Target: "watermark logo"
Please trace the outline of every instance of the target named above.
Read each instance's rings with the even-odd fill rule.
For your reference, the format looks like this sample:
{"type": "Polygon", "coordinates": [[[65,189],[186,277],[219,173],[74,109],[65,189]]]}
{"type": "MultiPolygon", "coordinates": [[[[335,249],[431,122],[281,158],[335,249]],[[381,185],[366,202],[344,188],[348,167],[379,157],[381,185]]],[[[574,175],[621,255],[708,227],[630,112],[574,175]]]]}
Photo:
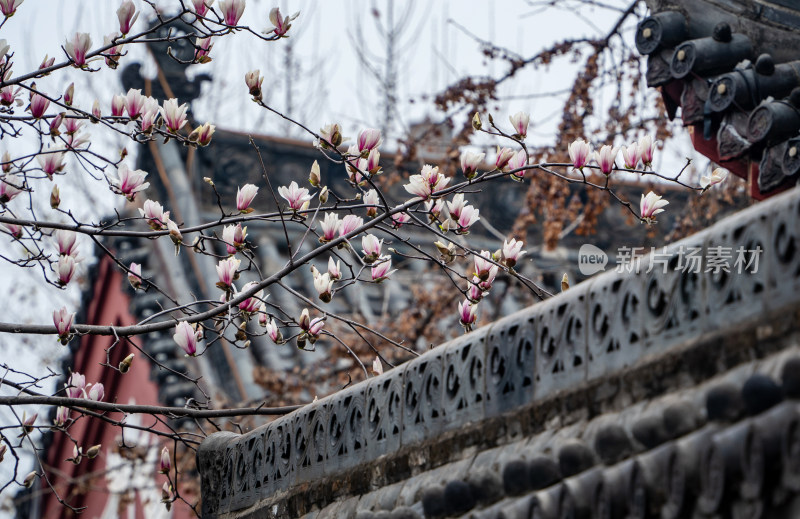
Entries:
{"type": "Polygon", "coordinates": [[[585,244],[580,247],[578,254],[578,268],[581,274],[585,276],[590,276],[604,270],[608,262],[608,255],[600,248],[591,244],[585,244]]]}

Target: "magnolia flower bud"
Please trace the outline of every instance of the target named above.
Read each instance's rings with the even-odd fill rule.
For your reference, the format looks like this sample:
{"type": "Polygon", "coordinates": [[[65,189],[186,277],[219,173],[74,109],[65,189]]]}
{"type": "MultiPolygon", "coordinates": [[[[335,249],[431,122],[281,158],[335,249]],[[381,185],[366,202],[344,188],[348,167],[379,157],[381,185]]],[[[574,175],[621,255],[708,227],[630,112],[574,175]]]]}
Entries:
{"type": "Polygon", "coordinates": [[[565,290],[569,289],[569,284],[568,277],[566,273],[564,273],[561,280],[561,288],[562,292],[567,291],[565,290]]]}
{"type": "Polygon", "coordinates": [[[472,127],[477,131],[481,130],[482,126],[482,122],[480,116],[481,115],[477,112],[473,115],[472,122],[472,127]]]}
{"type": "Polygon", "coordinates": [[[7,151],[3,153],[2,160],[2,170],[4,173],[8,173],[11,171],[12,163],[10,155],[7,151]]]}
{"type": "Polygon", "coordinates": [[[101,448],[101,444],[98,444],[93,446],[88,449],[85,455],[90,459],[93,459],[97,457],[100,453],[101,448]]]}
{"type": "Polygon", "coordinates": [[[159,472],[163,474],[167,474],[171,469],[171,458],[170,453],[168,447],[164,446],[162,450],[160,459],[160,463],[159,472]]]}
{"type": "Polygon", "coordinates": [[[129,267],[128,280],[131,286],[134,290],[138,290],[141,286],[142,282],[141,271],[141,265],[134,262],[132,262],[129,267]]]}
{"type": "Polygon", "coordinates": [[[74,83],[71,83],[67,88],[64,94],[63,99],[64,103],[68,106],[72,106],[74,98],[74,83]]]}
{"type": "Polygon", "coordinates": [[[327,186],[323,186],[322,190],[320,191],[319,198],[320,202],[323,204],[327,203],[328,199],[328,190],[327,186]]]}
{"type": "Polygon", "coordinates": [[[309,183],[314,187],[319,187],[321,179],[320,174],[320,170],[318,162],[315,160],[312,165],[310,172],[309,179],[309,183]]]}
{"type": "Polygon", "coordinates": [[[35,471],[32,471],[24,478],[23,485],[25,488],[29,488],[32,486],[37,475],[35,471]]]}
{"type": "Polygon", "coordinates": [[[376,357],[373,362],[372,367],[373,374],[376,376],[382,375],[383,373],[383,367],[379,357],[376,356],[376,357]]]}
{"type": "Polygon", "coordinates": [[[93,104],[92,111],[93,119],[90,121],[93,123],[98,123],[101,116],[101,111],[100,107],[99,100],[96,99],[93,104]]]}
{"type": "Polygon", "coordinates": [[[124,374],[130,370],[135,354],[131,353],[122,360],[119,365],[119,371],[124,374]]]}
{"type": "Polygon", "coordinates": [[[61,201],[60,198],[60,192],[58,186],[54,185],[51,192],[50,198],[50,202],[51,208],[56,209],[59,207],[61,201]]]}

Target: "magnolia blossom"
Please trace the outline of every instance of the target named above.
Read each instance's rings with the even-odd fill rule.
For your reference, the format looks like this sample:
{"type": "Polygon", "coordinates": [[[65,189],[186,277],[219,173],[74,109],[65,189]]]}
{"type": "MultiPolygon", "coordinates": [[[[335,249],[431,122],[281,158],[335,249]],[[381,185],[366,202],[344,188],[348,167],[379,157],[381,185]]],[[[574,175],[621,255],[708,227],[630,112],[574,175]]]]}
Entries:
{"type": "Polygon", "coordinates": [[[312,320],[310,317],[308,309],[306,307],[302,312],[298,323],[301,329],[311,337],[313,342],[319,334],[324,324],[324,318],[319,317],[312,320]]]}
{"type": "Polygon", "coordinates": [[[437,222],[442,218],[445,219],[450,218],[446,200],[441,198],[434,201],[430,200],[423,203],[424,210],[429,213],[429,219],[430,223],[437,222]]]}
{"type": "Polygon", "coordinates": [[[51,121],[49,125],[49,133],[53,138],[60,135],[59,127],[63,121],[65,115],[64,111],[54,117],[51,121]]]}
{"type": "Polygon", "coordinates": [[[65,91],[63,98],[64,103],[68,106],[72,106],[74,98],[74,83],[70,83],[70,84],[65,91]]]}
{"type": "Polygon", "coordinates": [[[161,452],[160,461],[159,472],[163,474],[167,474],[171,469],[171,458],[170,453],[168,447],[164,446],[161,452]]]}
{"type": "Polygon", "coordinates": [[[655,144],[652,139],[649,135],[645,135],[640,139],[638,143],[639,151],[639,155],[643,164],[646,166],[651,166],[653,158],[655,144]]]}
{"type": "Polygon", "coordinates": [[[237,210],[243,213],[249,213],[254,210],[249,207],[256,195],[259,188],[252,184],[245,184],[245,185],[237,188],[237,193],[236,200],[237,210]]]}
{"type": "Polygon", "coordinates": [[[651,223],[655,222],[654,216],[664,211],[663,207],[669,204],[669,202],[653,192],[651,190],[646,196],[642,193],[640,204],[640,212],[642,220],[647,223],[651,223]]]}
{"type": "Polygon", "coordinates": [[[55,231],[54,236],[55,236],[57,245],[59,249],[59,255],[64,255],[77,257],[77,233],[62,229],[55,231]]]}
{"type": "Polygon", "coordinates": [[[374,147],[369,153],[366,159],[359,159],[358,166],[362,171],[366,171],[373,175],[379,173],[381,169],[380,163],[380,153],[378,149],[374,147]]]}
{"type": "Polygon", "coordinates": [[[433,192],[443,189],[449,184],[450,178],[439,172],[439,168],[427,164],[423,166],[420,174],[416,175],[412,175],[409,179],[410,183],[404,186],[409,193],[425,199],[429,198],[433,192]]]}
{"type": "Polygon", "coordinates": [[[196,38],[195,43],[196,48],[195,50],[194,61],[197,63],[204,64],[213,60],[209,55],[213,44],[211,41],[211,37],[206,38],[196,38]]]}
{"type": "Polygon", "coordinates": [[[82,68],[86,66],[86,56],[92,44],[91,36],[87,33],[76,33],[71,40],[67,40],[64,47],[70,58],[76,67],[82,68]]]}
{"type": "Polygon", "coordinates": [[[453,198],[451,202],[447,202],[447,206],[449,211],[450,217],[457,222],[464,208],[467,204],[465,199],[463,193],[457,193],[453,198]]]}
{"type": "Polygon", "coordinates": [[[31,488],[33,485],[38,474],[37,475],[36,471],[32,471],[26,475],[23,481],[23,486],[26,488],[31,488]]]}
{"type": "Polygon", "coordinates": [[[395,213],[390,216],[393,222],[394,228],[398,228],[409,221],[410,221],[411,217],[405,212],[398,212],[400,213],[395,213]]]}
{"type": "Polygon", "coordinates": [[[369,264],[371,264],[381,256],[381,251],[383,240],[378,240],[373,234],[365,234],[362,238],[362,250],[364,254],[364,261],[369,264]]]}
{"type": "Polygon", "coordinates": [[[74,117],[70,117],[65,119],[64,124],[65,132],[70,135],[77,133],[83,126],[84,122],[74,117]]]}
{"type": "Polygon", "coordinates": [[[380,202],[379,195],[375,189],[370,189],[364,196],[363,200],[366,206],[368,204],[367,213],[367,217],[375,217],[377,214],[377,209],[380,202]]]}
{"type": "Polygon", "coordinates": [[[207,146],[211,141],[212,136],[215,132],[215,125],[211,125],[211,124],[207,122],[195,128],[190,134],[188,138],[190,142],[195,142],[201,146],[207,146]]]}
{"type": "Polygon", "coordinates": [[[141,265],[134,262],[132,262],[129,267],[128,280],[132,288],[136,290],[140,288],[142,283],[141,270],[141,265]]]}
{"type": "Polygon", "coordinates": [[[186,113],[188,109],[188,104],[185,103],[179,106],[177,99],[172,98],[164,102],[163,106],[160,111],[169,132],[176,133],[186,124],[187,120],[186,113]]]}
{"type": "Polygon", "coordinates": [[[33,431],[35,424],[36,420],[38,417],[38,412],[27,418],[25,411],[23,414],[22,426],[23,430],[23,434],[29,434],[33,431]]]}
{"type": "Polygon", "coordinates": [[[292,181],[288,187],[284,186],[278,186],[278,194],[288,202],[291,209],[295,211],[301,210],[306,203],[310,201],[313,196],[309,194],[309,190],[306,188],[300,188],[296,182],[292,181]]]}
{"type": "MultiPolygon", "coordinates": [[[[249,314],[253,314],[257,312],[260,305],[263,294],[263,290],[259,290],[253,295],[240,302],[238,306],[241,311],[249,314]]],[[[257,282],[249,282],[242,287],[242,292],[246,292],[256,286],[257,282]]]]}
{"type": "Polygon", "coordinates": [[[506,266],[510,268],[514,267],[519,260],[527,251],[521,250],[524,243],[513,238],[509,241],[504,241],[502,251],[502,257],[506,266]]]}
{"type": "Polygon", "coordinates": [[[274,343],[279,344],[283,344],[283,337],[277,325],[271,317],[265,326],[267,334],[274,343]]]}
{"type": "Polygon", "coordinates": [[[371,276],[373,282],[380,283],[389,277],[395,270],[391,270],[391,259],[387,256],[383,256],[385,257],[380,258],[380,262],[374,265],[371,270],[371,276]]]}
{"type": "Polygon", "coordinates": [[[314,287],[318,294],[320,300],[327,303],[331,301],[332,295],[332,289],[334,281],[331,278],[329,273],[321,273],[316,270],[313,281],[314,287]]]}
{"type": "Polygon", "coordinates": [[[72,256],[59,256],[55,270],[58,277],[58,283],[62,286],[67,285],[71,280],[75,272],[76,262],[75,258],[72,256]]]}
{"type": "Polygon", "coordinates": [[[195,325],[191,325],[185,321],[181,321],[175,328],[175,332],[172,339],[185,351],[187,356],[195,356],[198,348],[198,342],[201,337],[201,331],[195,329],[195,325]]]}
{"type": "Polygon", "coordinates": [[[197,15],[201,16],[205,16],[208,11],[208,8],[213,5],[214,0],[192,0],[193,7],[197,15]]]}
{"type": "Polygon", "coordinates": [[[376,377],[383,374],[383,367],[379,357],[375,356],[377,357],[373,360],[372,369],[373,373],[376,377]]]}
{"type": "Polygon", "coordinates": [[[166,226],[166,222],[169,221],[169,211],[164,212],[161,204],[152,200],[146,200],[142,208],[139,209],[140,215],[148,220],[148,225],[154,230],[161,230],[166,226]]]}
{"type": "Polygon", "coordinates": [[[220,260],[216,268],[219,279],[217,286],[226,290],[230,288],[235,280],[238,278],[237,270],[240,266],[241,260],[237,259],[234,257],[230,257],[226,259],[220,260]]]}
{"type": "Polygon", "coordinates": [[[175,222],[168,219],[165,224],[169,233],[170,238],[176,246],[176,256],[181,248],[179,246],[182,242],[182,235],[179,228],[175,222]]]}
{"type": "Polygon", "coordinates": [[[117,11],[120,31],[123,36],[129,33],[139,14],[136,10],[132,0],[124,0],[117,11]]]}
{"type": "Polygon", "coordinates": [[[709,175],[705,175],[701,176],[700,183],[700,187],[705,190],[714,185],[724,181],[728,174],[728,172],[721,168],[717,168],[709,175]]]}
{"type": "Polygon", "coordinates": [[[338,261],[334,262],[333,257],[329,257],[328,266],[328,273],[332,280],[337,280],[341,279],[341,274],[340,263],[342,262],[338,261]]]}
{"type": "Polygon", "coordinates": [[[481,281],[478,277],[473,277],[473,280],[469,284],[466,295],[467,299],[471,302],[476,303],[480,301],[485,295],[485,293],[482,289],[480,285],[481,281]]]}
{"type": "Polygon", "coordinates": [[[0,11],[6,18],[10,17],[14,15],[16,10],[25,0],[0,0],[0,11]]]}
{"type": "Polygon", "coordinates": [[[369,151],[377,147],[382,143],[381,132],[380,130],[372,128],[368,128],[360,132],[357,143],[359,152],[369,151]]]}
{"type": "Polygon", "coordinates": [[[508,163],[514,155],[514,151],[510,148],[499,148],[498,146],[495,167],[499,170],[503,171],[507,171],[507,167],[508,163]]]}
{"type": "Polygon", "coordinates": [[[521,111],[515,114],[510,116],[509,119],[516,132],[516,134],[519,138],[524,139],[527,135],[527,130],[529,125],[530,117],[528,113],[521,111]]]}
{"type": "MultiPolygon", "coordinates": [[[[98,99],[95,99],[95,100],[92,107],[92,115],[95,119],[99,119],[101,118],[101,114],[100,103],[98,99]]],[[[97,120],[93,120],[94,123],[98,122],[97,120]]]]}
{"type": "Polygon", "coordinates": [[[468,300],[459,303],[458,307],[459,313],[459,320],[461,325],[465,327],[466,331],[470,331],[472,326],[477,321],[477,304],[474,304],[468,300]]]}
{"type": "Polygon", "coordinates": [[[322,236],[320,236],[319,241],[323,243],[334,240],[342,222],[340,221],[337,213],[326,213],[324,218],[321,222],[321,226],[322,236]]]}
{"type": "Polygon", "coordinates": [[[72,327],[75,313],[68,313],[66,307],[62,307],[61,309],[53,312],[53,320],[59,337],[64,345],[70,336],[70,328],[72,327]]]}
{"type": "Polygon", "coordinates": [[[98,382],[90,386],[86,396],[89,400],[96,401],[102,401],[104,397],[104,385],[98,382]]]}
{"type": "Polygon", "coordinates": [[[80,398],[84,397],[86,385],[85,376],[77,372],[73,372],[65,385],[65,390],[68,398],[80,398]]]}
{"type": "Polygon", "coordinates": [[[247,234],[247,227],[242,227],[240,223],[235,224],[237,225],[228,225],[223,228],[222,239],[226,246],[227,254],[234,254],[244,246],[247,234]]]}
{"type": "Polygon", "coordinates": [[[44,153],[37,155],[37,160],[43,172],[47,175],[48,179],[52,179],[54,174],[63,170],[65,165],[64,162],[65,152],[60,151],[64,149],[60,146],[52,147],[48,146],[44,153]]]}
{"type": "Polygon", "coordinates": [[[34,118],[39,119],[43,117],[50,103],[50,100],[42,96],[36,92],[31,92],[30,99],[30,104],[29,108],[31,113],[34,118]]]}
{"type": "Polygon", "coordinates": [[[588,163],[590,155],[592,154],[591,146],[582,139],[577,139],[567,147],[570,159],[576,169],[582,169],[588,163]]]}
{"type": "MultiPolygon", "coordinates": [[[[41,63],[40,64],[39,68],[40,70],[48,68],[54,65],[55,59],[55,57],[50,57],[46,54],[41,63]]],[[[2,53],[4,57],[5,53],[5,52],[9,52],[7,48],[6,51],[2,53]]],[[[0,40],[0,42],[6,41],[4,40],[0,40]]],[[[2,59],[0,56],[0,60],[2,59]]]]}
{"type": "Polygon", "coordinates": [[[21,238],[23,234],[23,227],[19,225],[11,223],[2,223],[3,226],[11,236],[17,239],[21,238]]]}
{"type": "MultiPolygon", "coordinates": [[[[513,155],[507,164],[507,169],[513,171],[522,168],[527,165],[528,158],[525,150],[521,149],[513,155]]],[[[514,180],[520,181],[524,178],[525,170],[520,170],[512,174],[511,178],[514,180]]]]}
{"type": "Polygon", "coordinates": [[[0,204],[5,204],[9,202],[23,191],[18,186],[22,187],[21,180],[17,175],[7,174],[0,178],[0,204]]]}
{"type": "Polygon", "coordinates": [[[478,209],[471,205],[467,205],[462,210],[457,220],[458,228],[456,232],[460,234],[466,234],[471,226],[480,219],[478,209]]]}
{"type": "MultiPolygon", "coordinates": [[[[16,102],[21,106],[22,102],[16,99],[21,91],[21,87],[14,88],[14,86],[7,86],[0,89],[0,104],[4,106],[10,106],[16,102]]],[[[10,75],[11,71],[9,68],[6,73],[6,77],[3,79],[7,79],[10,75]]]]}
{"type": "MultiPolygon", "coordinates": [[[[113,45],[104,52],[105,57],[104,57],[106,65],[111,69],[116,69],[118,66],[122,51],[123,45],[113,45]]],[[[113,44],[120,36],[120,35],[117,31],[104,36],[103,46],[105,47],[113,44]]]]}
{"type": "Polygon", "coordinates": [[[280,37],[284,37],[291,27],[291,21],[295,19],[299,15],[299,11],[290,16],[283,18],[278,7],[270,9],[269,18],[274,27],[271,32],[280,37]]]}
{"type": "Polygon", "coordinates": [[[260,70],[256,69],[250,71],[245,74],[245,81],[251,95],[256,99],[261,99],[262,95],[261,89],[264,79],[264,77],[260,75],[260,70]]]}
{"type": "Polygon", "coordinates": [[[619,148],[608,145],[603,145],[599,151],[595,151],[594,159],[604,174],[608,175],[612,172],[615,165],[615,161],[619,148]]]}
{"type": "Polygon", "coordinates": [[[223,17],[225,25],[234,26],[239,22],[245,8],[245,0],[220,0],[218,7],[223,17]]]}
{"type": "Polygon", "coordinates": [[[344,236],[348,235],[356,229],[362,226],[364,222],[362,218],[358,216],[354,215],[346,215],[342,220],[341,225],[339,228],[339,235],[344,236]]]}
{"type": "Polygon", "coordinates": [[[54,185],[51,191],[50,202],[51,208],[56,209],[59,207],[61,201],[60,198],[60,192],[58,186],[54,185]]]}
{"type": "MultiPolygon", "coordinates": [[[[136,89],[130,88],[125,97],[125,107],[128,113],[128,116],[132,119],[138,118],[142,113],[147,97],[141,94],[141,89],[136,89]]],[[[112,111],[114,110],[113,101],[112,102],[112,111]]]]}
{"type": "Polygon", "coordinates": [[[329,148],[329,144],[337,148],[343,141],[341,130],[339,124],[333,123],[327,125],[320,129],[319,136],[318,146],[324,148],[329,148]]]}
{"type": "Polygon", "coordinates": [[[112,190],[117,193],[125,196],[130,201],[134,201],[136,193],[148,188],[150,184],[144,181],[148,174],[142,170],[132,170],[125,164],[121,164],[117,171],[118,178],[112,181],[112,190]]]}
{"type": "Polygon", "coordinates": [[[485,153],[475,153],[468,151],[464,151],[461,156],[461,167],[465,177],[471,179],[475,177],[478,168],[482,163],[485,157],[485,153]]]}
{"type": "Polygon", "coordinates": [[[498,266],[491,261],[491,253],[483,249],[480,254],[473,257],[475,274],[482,282],[494,276],[498,270],[498,266]]]}
{"type": "Polygon", "coordinates": [[[59,406],[56,412],[56,416],[54,420],[54,425],[57,427],[62,427],[69,419],[70,411],[67,407],[59,406]]]}
{"type": "Polygon", "coordinates": [[[634,143],[626,147],[622,147],[622,154],[624,165],[626,169],[636,169],[638,165],[640,157],[639,156],[639,147],[637,143],[634,143]]]}

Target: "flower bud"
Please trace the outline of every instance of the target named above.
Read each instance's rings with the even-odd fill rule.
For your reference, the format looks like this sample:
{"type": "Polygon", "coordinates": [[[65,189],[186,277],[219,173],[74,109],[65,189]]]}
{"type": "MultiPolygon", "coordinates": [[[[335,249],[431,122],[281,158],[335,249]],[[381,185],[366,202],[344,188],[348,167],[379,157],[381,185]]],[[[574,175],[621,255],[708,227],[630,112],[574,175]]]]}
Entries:
{"type": "Polygon", "coordinates": [[[100,118],[101,118],[101,111],[99,101],[100,100],[96,99],[93,104],[92,108],[92,112],[93,118],[91,121],[93,123],[98,123],[100,118]]]}
{"type": "Polygon", "coordinates": [[[51,208],[56,209],[59,207],[61,201],[60,198],[60,192],[58,186],[54,185],[51,192],[50,198],[50,202],[51,208]]]}
{"type": "Polygon", "coordinates": [[[119,371],[124,374],[130,370],[135,354],[131,353],[122,360],[119,365],[119,371]]]}
{"type": "Polygon", "coordinates": [[[101,448],[101,444],[98,444],[93,446],[88,449],[85,455],[90,459],[93,459],[97,457],[100,453],[101,448]]]}
{"type": "Polygon", "coordinates": [[[170,453],[168,447],[165,446],[162,450],[160,460],[160,465],[159,472],[163,474],[167,474],[171,469],[171,458],[170,453]]]}
{"type": "Polygon", "coordinates": [[[328,190],[327,186],[323,186],[322,190],[320,191],[319,198],[320,202],[323,204],[327,203],[328,199],[328,190]]]}
{"type": "Polygon", "coordinates": [[[321,179],[320,174],[320,170],[318,162],[315,160],[312,165],[309,177],[309,183],[314,187],[319,187],[321,179]]]}
{"type": "Polygon", "coordinates": [[[473,115],[472,122],[472,127],[477,131],[481,130],[482,126],[482,122],[480,116],[481,115],[477,112],[473,115]]]}
{"type": "Polygon", "coordinates": [[[566,273],[564,273],[561,280],[561,288],[562,292],[567,291],[565,290],[569,289],[569,284],[568,277],[566,273]]]}
{"type": "Polygon", "coordinates": [[[74,98],[74,83],[71,83],[67,88],[63,97],[64,103],[68,106],[72,106],[74,98]]]}
{"type": "Polygon", "coordinates": [[[25,488],[30,488],[33,484],[37,475],[35,471],[31,471],[24,479],[23,484],[25,488]]]}

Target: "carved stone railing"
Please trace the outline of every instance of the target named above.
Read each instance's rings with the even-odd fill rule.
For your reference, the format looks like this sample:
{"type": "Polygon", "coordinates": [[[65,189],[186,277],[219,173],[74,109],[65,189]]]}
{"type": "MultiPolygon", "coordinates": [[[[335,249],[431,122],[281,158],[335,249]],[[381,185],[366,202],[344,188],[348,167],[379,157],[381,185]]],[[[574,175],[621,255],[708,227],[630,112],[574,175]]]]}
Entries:
{"type": "Polygon", "coordinates": [[[202,478],[203,517],[223,516],[276,498],[282,491],[343,474],[356,467],[443,434],[457,434],[462,428],[531,406],[680,349],[746,327],[752,328],[800,302],[800,190],[796,189],[741,212],[658,252],[656,264],[648,273],[650,256],[643,257],[639,272],[608,272],[594,277],[558,295],[442,345],[401,366],[318,401],[244,435],[216,433],[204,441],[198,453],[198,465],[202,478]],[[734,272],[739,247],[746,251],[761,249],[757,267],[734,272]],[[708,258],[729,249],[731,273],[711,271],[708,258]],[[680,268],[690,250],[702,260],[697,272],[680,268]]]}

